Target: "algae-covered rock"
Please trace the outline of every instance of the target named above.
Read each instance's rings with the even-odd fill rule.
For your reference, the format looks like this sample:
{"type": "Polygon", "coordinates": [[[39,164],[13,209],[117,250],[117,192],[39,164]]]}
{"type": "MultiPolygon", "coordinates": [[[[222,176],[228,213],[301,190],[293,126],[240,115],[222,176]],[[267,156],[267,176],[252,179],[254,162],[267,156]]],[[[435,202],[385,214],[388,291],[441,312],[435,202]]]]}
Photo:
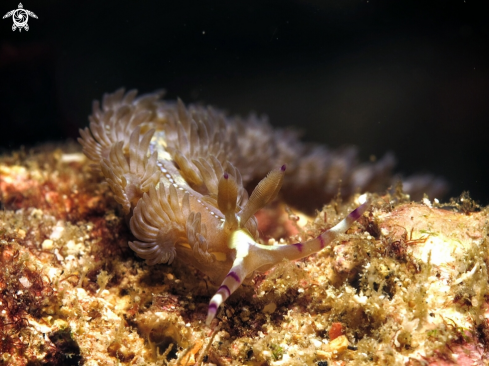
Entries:
{"type": "MultiPolygon", "coordinates": [[[[77,146],[63,145],[30,153],[18,152],[0,158],[0,189],[2,209],[0,215],[0,365],[192,365],[198,363],[210,365],[329,365],[484,364],[488,358],[489,333],[488,318],[488,211],[473,204],[467,196],[444,205],[429,201],[413,202],[401,192],[391,195],[372,195],[372,207],[349,231],[318,254],[296,262],[284,262],[266,273],[257,275],[230,298],[218,314],[219,326],[213,330],[205,326],[207,306],[214,289],[202,274],[179,264],[148,266],[126,246],[132,237],[108,187],[99,183],[98,173],[93,173],[77,146]]],[[[262,241],[291,243],[312,238],[338,222],[357,205],[356,196],[345,202],[333,201],[311,218],[278,201],[258,213],[262,241]]]]}

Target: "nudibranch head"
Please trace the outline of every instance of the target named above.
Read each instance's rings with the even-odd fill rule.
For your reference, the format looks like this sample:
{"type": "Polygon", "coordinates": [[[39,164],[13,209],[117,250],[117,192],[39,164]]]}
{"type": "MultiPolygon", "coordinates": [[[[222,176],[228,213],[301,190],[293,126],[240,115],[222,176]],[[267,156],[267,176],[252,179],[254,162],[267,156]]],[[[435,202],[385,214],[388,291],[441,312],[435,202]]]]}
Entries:
{"type": "Polygon", "coordinates": [[[345,218],[332,228],[326,231],[314,239],[304,242],[287,245],[263,245],[258,243],[244,230],[237,230],[232,234],[230,242],[230,247],[236,250],[236,258],[232,267],[214,296],[211,299],[209,306],[206,324],[210,325],[216,314],[219,307],[241,284],[243,280],[255,271],[260,270],[267,269],[279,263],[285,259],[292,260],[296,260],[321,251],[326,245],[330,243],[340,234],[345,232],[354,222],[360,218],[370,205],[369,201],[365,201],[345,218]]]}

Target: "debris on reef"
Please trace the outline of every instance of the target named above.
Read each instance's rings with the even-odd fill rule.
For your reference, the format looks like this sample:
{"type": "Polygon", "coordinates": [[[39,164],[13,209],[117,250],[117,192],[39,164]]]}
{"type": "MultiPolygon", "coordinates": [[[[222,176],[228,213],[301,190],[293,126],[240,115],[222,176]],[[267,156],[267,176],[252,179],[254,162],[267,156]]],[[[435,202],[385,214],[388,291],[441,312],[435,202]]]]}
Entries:
{"type": "MultiPolygon", "coordinates": [[[[345,234],[318,254],[295,262],[284,262],[265,274],[260,274],[230,297],[218,314],[219,329],[205,327],[207,307],[213,288],[202,274],[179,264],[148,266],[129,249],[130,232],[108,186],[99,184],[98,172],[93,172],[77,145],[48,146],[29,153],[15,152],[0,158],[0,319],[0,365],[215,365],[385,365],[461,365],[486,364],[489,358],[488,209],[479,207],[466,195],[445,205],[430,201],[413,202],[399,189],[388,195],[373,195],[372,208],[345,234]]],[[[358,204],[354,196],[349,202],[332,201],[312,218],[292,209],[279,200],[258,212],[262,243],[273,241],[291,243],[315,237],[338,222],[358,204]]]]}

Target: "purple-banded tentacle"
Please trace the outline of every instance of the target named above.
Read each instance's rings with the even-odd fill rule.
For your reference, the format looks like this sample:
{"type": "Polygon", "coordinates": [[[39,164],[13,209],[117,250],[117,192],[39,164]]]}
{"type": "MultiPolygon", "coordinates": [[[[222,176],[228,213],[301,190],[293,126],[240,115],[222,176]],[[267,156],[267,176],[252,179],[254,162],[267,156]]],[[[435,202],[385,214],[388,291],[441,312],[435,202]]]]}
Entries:
{"type": "Polygon", "coordinates": [[[239,287],[246,276],[247,275],[245,266],[243,264],[243,258],[237,258],[234,262],[232,267],[214,296],[212,298],[209,304],[208,312],[207,317],[206,324],[209,325],[214,318],[220,305],[239,287]]]}
{"type": "Polygon", "coordinates": [[[360,218],[370,205],[369,200],[358,207],[353,211],[344,219],[332,228],[326,231],[314,239],[302,243],[298,243],[287,245],[264,245],[256,243],[246,230],[238,230],[233,233],[229,246],[236,251],[236,258],[231,269],[215,294],[210,301],[206,323],[208,326],[214,318],[220,305],[239,287],[244,279],[258,269],[272,266],[279,263],[285,259],[292,260],[296,260],[320,251],[340,234],[345,232],[354,222],[360,218]]]}
{"type": "Polygon", "coordinates": [[[267,246],[270,248],[276,253],[276,258],[282,260],[285,258],[289,260],[297,260],[318,252],[330,243],[339,235],[347,231],[355,221],[359,219],[368,208],[371,202],[367,201],[358,207],[336,225],[330,229],[324,232],[316,238],[305,242],[301,242],[287,245],[281,245],[267,246]]]}

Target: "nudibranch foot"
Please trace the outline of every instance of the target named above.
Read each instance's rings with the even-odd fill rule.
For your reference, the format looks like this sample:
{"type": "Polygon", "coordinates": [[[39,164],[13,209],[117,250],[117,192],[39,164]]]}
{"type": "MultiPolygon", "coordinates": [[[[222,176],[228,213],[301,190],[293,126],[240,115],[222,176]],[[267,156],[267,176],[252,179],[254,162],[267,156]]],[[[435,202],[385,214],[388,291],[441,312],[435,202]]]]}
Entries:
{"type": "Polygon", "coordinates": [[[253,239],[245,230],[238,230],[233,233],[230,246],[236,249],[236,258],[231,269],[215,294],[210,301],[207,315],[206,324],[210,325],[216,314],[219,307],[241,284],[243,280],[257,270],[271,267],[279,263],[284,259],[293,260],[297,260],[318,252],[340,235],[348,230],[354,222],[360,218],[370,205],[370,201],[366,201],[353,211],[345,218],[332,228],[324,232],[316,238],[305,242],[286,245],[263,245],[256,242],[253,239]]]}

